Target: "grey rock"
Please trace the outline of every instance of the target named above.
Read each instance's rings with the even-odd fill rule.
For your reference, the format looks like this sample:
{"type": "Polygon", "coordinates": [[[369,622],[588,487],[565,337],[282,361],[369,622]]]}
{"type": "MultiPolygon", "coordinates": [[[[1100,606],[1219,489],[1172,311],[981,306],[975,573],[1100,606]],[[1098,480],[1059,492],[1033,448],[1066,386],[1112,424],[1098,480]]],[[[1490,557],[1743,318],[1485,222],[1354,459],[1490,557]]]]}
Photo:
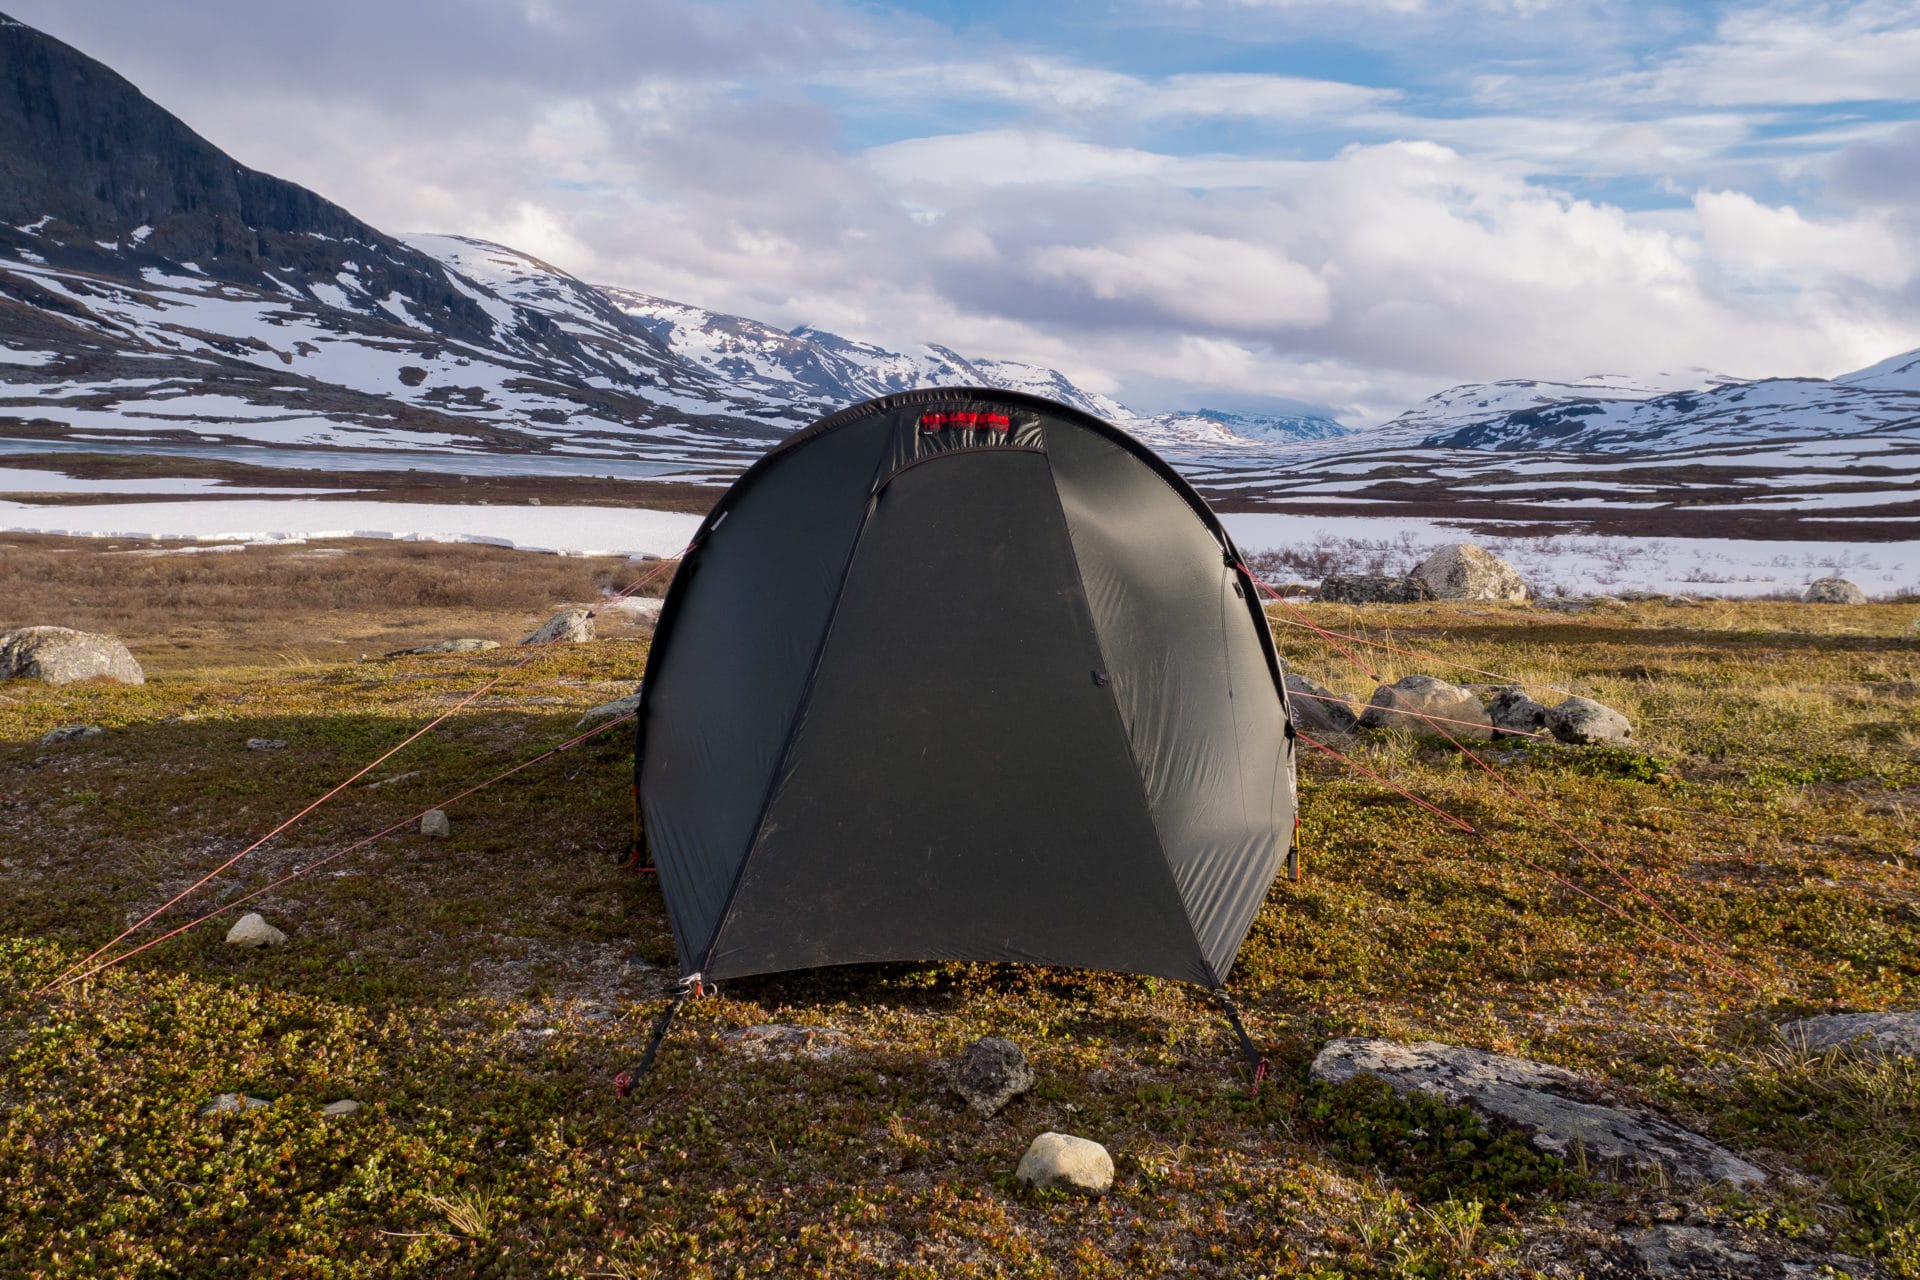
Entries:
{"type": "Polygon", "coordinates": [[[1417,1091],[1437,1095],[1451,1104],[1469,1106],[1498,1122],[1519,1128],[1538,1148],[1569,1160],[1584,1158],[1591,1173],[1607,1178],[1660,1174],[1683,1186],[1719,1181],[1755,1185],[1765,1180],[1765,1172],[1721,1147],[1650,1112],[1604,1105],[1597,1085],[1561,1068],[1525,1059],[1432,1042],[1406,1044],[1381,1039],[1348,1038],[1329,1041],[1316,1057],[1310,1071],[1314,1079],[1337,1084],[1363,1074],[1378,1077],[1402,1095],[1417,1091]]]}
{"type": "Polygon", "coordinates": [[[608,601],[602,605],[602,611],[613,611],[622,613],[637,621],[657,621],[665,601],[659,597],[633,595],[608,601]]]}
{"type": "Polygon", "coordinates": [[[787,1058],[802,1056],[817,1059],[830,1058],[846,1050],[850,1042],[843,1033],[831,1029],[781,1024],[762,1024],[725,1032],[721,1037],[722,1041],[730,1045],[768,1056],[787,1058]]]}
{"type": "Polygon", "coordinates": [[[1309,679],[1294,673],[1287,673],[1284,677],[1294,721],[1299,729],[1315,737],[1332,734],[1351,734],[1356,728],[1357,718],[1349,702],[1309,679]]]}
{"type": "Polygon", "coordinates": [[[1920,1012],[1861,1013],[1814,1015],[1784,1024],[1779,1031],[1790,1043],[1802,1044],[1811,1049],[1851,1048],[1869,1055],[1920,1058],[1920,1012]]]}
{"type": "Polygon", "coordinates": [[[574,727],[584,727],[600,720],[637,711],[641,696],[640,691],[636,689],[634,693],[596,706],[585,712],[574,727]]]}
{"type": "Polygon", "coordinates": [[[1545,732],[1549,712],[1547,707],[1534,700],[1519,686],[1502,686],[1495,689],[1486,697],[1484,705],[1496,731],[1495,736],[1513,736],[1545,732]]]}
{"type": "Polygon", "coordinates": [[[1497,556],[1473,544],[1461,543],[1440,548],[1414,569],[1411,576],[1423,584],[1435,599],[1524,603],[1530,596],[1524,581],[1513,567],[1497,556]]]}
{"type": "Polygon", "coordinates": [[[336,1101],[325,1105],[322,1109],[322,1115],[330,1117],[342,1117],[354,1114],[362,1108],[362,1104],[358,1101],[350,1098],[336,1101]]]}
{"type": "Polygon", "coordinates": [[[1699,1275],[1752,1278],[1760,1259],[1755,1255],[1736,1248],[1714,1231],[1700,1227],[1677,1225],[1662,1225],[1631,1235],[1627,1241],[1638,1256],[1655,1275],[1699,1275]]]}
{"type": "Polygon", "coordinates": [[[1411,577],[1354,574],[1350,575],[1329,575],[1320,584],[1318,595],[1319,601],[1354,604],[1385,603],[1411,603],[1432,599],[1431,591],[1421,582],[1411,577]]]}
{"type": "Polygon", "coordinates": [[[1114,1177],[1114,1165],[1105,1147],[1094,1141],[1055,1132],[1044,1132],[1033,1140],[1016,1167],[1016,1178],[1034,1188],[1059,1188],[1093,1196],[1103,1196],[1111,1187],[1114,1177]]]}
{"type": "Polygon", "coordinates": [[[228,944],[245,948],[254,949],[280,945],[287,941],[287,934],[268,924],[259,913],[248,913],[233,925],[225,939],[228,944]]]}
{"type": "Polygon", "coordinates": [[[204,1118],[226,1114],[239,1113],[270,1106],[267,1100],[239,1093],[223,1093],[198,1108],[196,1112],[197,1117],[204,1118]]]}
{"type": "Polygon", "coordinates": [[[1595,600],[1587,597],[1553,597],[1534,601],[1535,607],[1545,610],[1560,613],[1576,613],[1585,612],[1595,607],[1595,600]]]}
{"type": "Polygon", "coordinates": [[[126,684],[144,684],[144,672],[123,643],[113,636],[83,632],[57,626],[33,626],[0,632],[0,679],[36,679],[55,686],[101,677],[126,684]]]}
{"type": "Polygon", "coordinates": [[[1838,577],[1829,577],[1817,580],[1810,584],[1804,596],[1805,601],[1811,603],[1846,605],[1867,604],[1867,596],[1859,586],[1846,579],[1838,577]]]}
{"type": "Polygon", "coordinates": [[[1580,745],[1618,744],[1630,741],[1632,734],[1631,724],[1623,714],[1598,702],[1582,697],[1571,697],[1547,711],[1546,726],[1560,741],[1580,745]]]}
{"type": "Polygon", "coordinates": [[[443,838],[451,836],[450,818],[443,810],[433,809],[423,814],[420,823],[420,833],[430,838],[443,838]]]}
{"type": "Polygon", "coordinates": [[[992,1036],[979,1039],[965,1049],[949,1066],[949,1084],[981,1116],[991,1116],[999,1112],[1009,1101],[1031,1089],[1034,1079],[1027,1057],[1017,1044],[1003,1037],[992,1036]]]}
{"type": "Polygon", "coordinates": [[[260,751],[277,750],[286,748],[288,744],[287,740],[257,737],[246,739],[245,745],[248,750],[260,751]]]}
{"type": "Polygon", "coordinates": [[[553,643],[584,643],[594,639],[594,629],[592,611],[580,605],[564,609],[542,626],[521,639],[520,645],[533,645],[553,643]]]}
{"type": "Polygon", "coordinates": [[[104,733],[104,729],[94,725],[69,725],[49,730],[38,739],[39,745],[46,746],[100,736],[104,733]]]}
{"type": "Polygon", "coordinates": [[[476,652],[497,649],[501,644],[497,641],[473,638],[459,638],[446,640],[412,648],[393,651],[384,656],[389,657],[476,652]]]}
{"type": "Polygon", "coordinates": [[[1411,675],[1377,689],[1359,720],[1361,727],[1373,729],[1396,729],[1432,736],[1447,734],[1459,739],[1486,740],[1493,736],[1493,724],[1480,700],[1467,690],[1429,676],[1411,675]]]}

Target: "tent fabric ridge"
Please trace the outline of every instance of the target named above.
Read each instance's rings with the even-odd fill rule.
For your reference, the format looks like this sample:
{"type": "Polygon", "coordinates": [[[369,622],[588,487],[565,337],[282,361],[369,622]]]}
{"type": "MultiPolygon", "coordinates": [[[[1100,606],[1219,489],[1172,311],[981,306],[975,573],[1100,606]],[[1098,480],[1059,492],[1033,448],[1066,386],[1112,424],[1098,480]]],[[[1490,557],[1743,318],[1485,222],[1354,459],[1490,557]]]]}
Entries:
{"type": "MultiPolygon", "coordinates": [[[[1157,860],[1177,901],[1185,904],[1186,896],[1178,882],[1147,788],[1146,775],[1137,751],[1132,731],[1120,709],[1117,688],[1111,676],[1113,669],[1105,651],[1105,643],[1087,597],[1086,581],[1072,537],[1072,526],[1060,497],[1058,482],[1053,473],[1052,458],[1047,457],[1047,467],[1054,507],[1059,517],[1077,591],[1073,600],[1082,615],[1100,662],[1099,672],[1104,678],[1095,682],[1106,691],[1106,701],[1125,747],[1155,841],[1157,860]]],[[[1184,921],[1201,969],[1216,987],[1220,982],[1190,915],[1184,921]]]]}

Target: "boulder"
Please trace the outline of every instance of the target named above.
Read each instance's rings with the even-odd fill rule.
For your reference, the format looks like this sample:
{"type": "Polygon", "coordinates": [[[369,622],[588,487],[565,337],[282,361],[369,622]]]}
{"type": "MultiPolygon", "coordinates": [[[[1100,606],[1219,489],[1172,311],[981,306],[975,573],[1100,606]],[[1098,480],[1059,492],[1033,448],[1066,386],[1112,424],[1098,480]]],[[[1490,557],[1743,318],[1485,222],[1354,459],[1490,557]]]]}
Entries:
{"type": "Polygon", "coordinates": [[[1816,1049],[1847,1047],[1872,1056],[1891,1056],[1920,1059],[1920,1012],[1897,1012],[1867,1013],[1862,1012],[1813,1016],[1786,1023],[1779,1030],[1788,1041],[1816,1049]]]}
{"type": "Polygon", "coordinates": [[[1497,556],[1473,544],[1462,543],[1441,547],[1412,571],[1411,577],[1422,584],[1435,599],[1525,603],[1530,594],[1518,571],[1497,556]]]}
{"type": "Polygon", "coordinates": [[[1098,1142],[1055,1132],[1045,1132],[1034,1139],[1016,1166],[1016,1178],[1035,1188],[1056,1187],[1094,1196],[1104,1195],[1112,1186],[1115,1167],[1107,1150],[1098,1142]]]}
{"type": "Polygon", "coordinates": [[[584,727],[600,720],[637,711],[641,696],[640,691],[636,689],[634,693],[596,706],[585,712],[577,723],[576,728],[584,727]]]}
{"type": "Polygon", "coordinates": [[[1734,1277],[1755,1277],[1761,1274],[1759,1256],[1737,1248],[1730,1240],[1708,1228],[1680,1225],[1656,1226],[1627,1237],[1628,1242],[1653,1276],[1700,1275],[1734,1277]]]}
{"type": "Polygon", "coordinates": [[[1846,579],[1837,577],[1828,577],[1811,582],[1804,596],[1806,602],[1823,604],[1856,605],[1867,603],[1867,596],[1859,586],[1846,579]]]}
{"type": "Polygon", "coordinates": [[[1429,676],[1411,675],[1377,689],[1359,720],[1361,727],[1373,729],[1397,729],[1437,737],[1443,732],[1459,739],[1486,740],[1493,736],[1493,724],[1480,700],[1467,690],[1429,676]]]}
{"type": "Polygon", "coordinates": [[[1631,724],[1624,715],[1598,702],[1582,697],[1570,697],[1547,711],[1546,726],[1560,741],[1580,745],[1617,744],[1629,741],[1632,734],[1631,724]]]}
{"type": "Polygon", "coordinates": [[[451,835],[450,819],[443,809],[432,809],[423,814],[420,823],[420,834],[430,838],[445,838],[451,835]]]}
{"type": "Polygon", "coordinates": [[[1025,1054],[1017,1044],[1002,1037],[990,1036],[979,1039],[965,1049],[949,1066],[949,1084],[981,1116],[993,1116],[1015,1097],[1027,1092],[1033,1085],[1033,1075],[1025,1054]]]}
{"type": "Polygon", "coordinates": [[[144,672],[123,643],[114,637],[52,626],[32,626],[0,632],[0,679],[31,678],[56,686],[101,677],[124,684],[144,684],[144,672]]]}
{"type": "Polygon", "coordinates": [[[1289,704],[1295,724],[1302,731],[1317,738],[1327,735],[1350,734],[1356,729],[1357,718],[1349,702],[1307,678],[1294,673],[1288,673],[1283,677],[1289,696],[1289,704]]]}
{"type": "Polygon", "coordinates": [[[1438,1096],[1450,1104],[1468,1106],[1496,1122],[1525,1132],[1537,1148],[1570,1160],[1584,1159],[1591,1174],[1614,1179],[1660,1172],[1682,1186],[1716,1182],[1755,1184],[1765,1181],[1765,1172],[1730,1152],[1650,1112],[1605,1105],[1600,1087],[1566,1070],[1530,1060],[1434,1042],[1402,1043],[1382,1039],[1342,1038],[1325,1044],[1310,1067],[1313,1079],[1338,1084],[1363,1074],[1379,1078],[1402,1095],[1418,1091],[1438,1096]]]}
{"type": "Polygon", "coordinates": [[[1548,708],[1530,697],[1521,686],[1498,686],[1485,698],[1484,705],[1498,737],[1541,733],[1547,731],[1548,708]]]}
{"type": "Polygon", "coordinates": [[[565,608],[542,626],[521,639],[520,645],[536,645],[552,643],[581,643],[591,641],[594,637],[593,615],[589,609],[579,606],[565,608]]]}
{"type": "Polygon", "coordinates": [[[445,640],[421,646],[389,652],[385,657],[477,652],[498,649],[500,645],[499,641],[471,638],[445,640]]]}
{"type": "Polygon", "coordinates": [[[228,944],[245,948],[254,949],[280,945],[287,941],[287,934],[266,923],[260,913],[248,913],[233,925],[225,939],[228,944]]]}
{"type": "Polygon", "coordinates": [[[1330,575],[1323,580],[1318,591],[1318,599],[1323,602],[1355,604],[1386,603],[1409,603],[1432,599],[1431,591],[1415,578],[1378,575],[1330,575]]]}
{"type": "Polygon", "coordinates": [[[287,740],[258,737],[246,739],[245,745],[248,750],[261,751],[278,750],[286,748],[288,744],[287,740]]]}
{"type": "Polygon", "coordinates": [[[38,741],[40,746],[48,746],[102,735],[104,731],[101,727],[93,725],[69,725],[49,730],[40,737],[38,741]]]}
{"type": "Polygon", "coordinates": [[[198,1108],[196,1114],[200,1119],[219,1115],[244,1112],[272,1105],[267,1100],[239,1093],[222,1093],[198,1108]]]}

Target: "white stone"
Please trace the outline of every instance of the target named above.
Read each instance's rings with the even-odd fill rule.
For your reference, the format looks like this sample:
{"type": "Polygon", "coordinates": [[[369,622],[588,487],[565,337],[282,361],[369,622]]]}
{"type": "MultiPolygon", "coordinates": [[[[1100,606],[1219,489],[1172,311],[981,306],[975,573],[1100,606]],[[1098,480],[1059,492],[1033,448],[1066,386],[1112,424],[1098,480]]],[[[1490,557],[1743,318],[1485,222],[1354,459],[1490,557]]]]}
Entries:
{"type": "Polygon", "coordinates": [[[1467,740],[1487,740],[1493,736],[1493,724],[1480,700],[1469,691],[1426,675],[1411,675],[1377,689],[1359,720],[1361,727],[1373,729],[1396,729],[1429,736],[1447,736],[1467,740]]]}
{"type": "Polygon", "coordinates": [[[56,685],[101,678],[128,684],[144,684],[144,672],[123,643],[115,637],[53,626],[33,626],[0,632],[0,679],[29,678],[56,685]]]}
{"type": "Polygon", "coordinates": [[[279,945],[287,941],[287,934],[268,924],[259,913],[248,913],[233,925],[226,937],[227,944],[248,948],[261,948],[279,945]]]}
{"type": "Polygon", "coordinates": [[[523,645],[535,645],[551,643],[581,643],[594,640],[594,628],[592,612],[581,605],[564,609],[538,629],[524,637],[519,643],[523,645]]]}
{"type": "Polygon", "coordinates": [[[196,1115],[202,1118],[219,1115],[248,1111],[269,1106],[269,1102],[263,1099],[238,1093],[224,1093],[198,1108],[196,1115]]]}
{"type": "Polygon", "coordinates": [[[1411,576],[1422,583],[1437,599],[1524,603],[1530,597],[1524,581],[1514,568],[1498,557],[1472,544],[1460,543],[1441,548],[1415,568],[1411,576]]]}
{"type": "Polygon", "coordinates": [[[1571,697],[1546,711],[1546,725],[1555,737],[1564,742],[1580,745],[1618,744],[1630,741],[1632,734],[1631,724],[1625,716],[1604,704],[1582,697],[1571,697]]]}
{"type": "Polygon", "coordinates": [[[420,826],[421,834],[430,838],[442,838],[449,837],[451,833],[450,820],[448,816],[443,810],[433,809],[422,815],[420,826]]]}
{"type": "Polygon", "coordinates": [[[1839,577],[1828,577],[1813,582],[1807,589],[1804,599],[1811,603],[1850,605],[1864,604],[1868,602],[1865,592],[1857,585],[1850,581],[1839,577]]]}
{"type": "Polygon", "coordinates": [[[1095,1196],[1104,1195],[1111,1187],[1114,1177],[1114,1165],[1105,1147],[1094,1141],[1055,1132],[1044,1132],[1034,1139],[1018,1163],[1015,1176],[1021,1181],[1036,1188],[1057,1187],[1095,1196]]]}
{"type": "Polygon", "coordinates": [[[362,1104],[356,1100],[348,1098],[336,1101],[325,1105],[322,1109],[322,1114],[331,1117],[339,1117],[351,1115],[361,1109],[362,1104]]]}

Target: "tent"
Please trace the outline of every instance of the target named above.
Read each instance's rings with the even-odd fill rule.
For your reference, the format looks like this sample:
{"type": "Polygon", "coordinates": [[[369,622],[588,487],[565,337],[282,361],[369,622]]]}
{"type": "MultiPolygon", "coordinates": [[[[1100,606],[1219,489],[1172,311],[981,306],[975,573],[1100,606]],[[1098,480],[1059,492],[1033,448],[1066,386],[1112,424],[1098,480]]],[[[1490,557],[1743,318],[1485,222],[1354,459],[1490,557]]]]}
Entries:
{"type": "Polygon", "coordinates": [[[1275,875],[1290,857],[1295,804],[1293,736],[1278,659],[1255,591],[1226,532],[1201,498],[1145,446],[1097,418],[1034,396],[976,389],[934,389],[879,398],[828,417],[772,449],[735,483],[705,520],[664,601],[638,709],[635,778],[639,808],[685,973],[707,980],[851,963],[905,960],[1011,961],[1163,976],[1219,989],[1275,875]]]}

